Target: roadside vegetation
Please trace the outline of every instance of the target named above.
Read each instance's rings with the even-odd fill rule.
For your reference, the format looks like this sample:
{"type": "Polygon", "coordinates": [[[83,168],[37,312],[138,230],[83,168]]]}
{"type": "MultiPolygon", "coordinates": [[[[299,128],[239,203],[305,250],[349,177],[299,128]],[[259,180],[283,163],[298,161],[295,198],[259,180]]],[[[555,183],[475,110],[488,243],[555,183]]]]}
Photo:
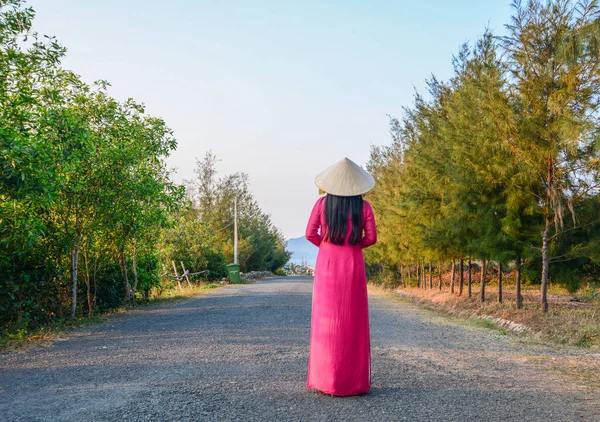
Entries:
{"type": "Polygon", "coordinates": [[[69,326],[115,310],[170,296],[220,280],[227,275],[226,265],[233,261],[233,199],[237,197],[240,223],[240,262],[242,271],[277,271],[289,258],[282,235],[250,193],[247,174],[239,173],[218,177],[215,168],[217,160],[210,152],[198,163],[197,177],[185,186],[174,183],[165,161],[177,147],[177,142],[166,122],[147,113],[144,104],[131,98],[123,101],[110,97],[110,85],[108,81],[85,82],[75,73],[60,66],[67,50],[55,38],[36,33],[33,25],[35,13],[23,0],[0,0],[0,342],[24,338],[54,327],[69,326]]]}

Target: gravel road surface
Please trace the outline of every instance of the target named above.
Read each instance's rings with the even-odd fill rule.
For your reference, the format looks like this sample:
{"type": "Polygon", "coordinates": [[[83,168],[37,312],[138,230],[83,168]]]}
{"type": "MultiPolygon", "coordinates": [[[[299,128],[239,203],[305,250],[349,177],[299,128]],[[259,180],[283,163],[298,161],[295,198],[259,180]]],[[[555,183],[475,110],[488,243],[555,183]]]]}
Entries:
{"type": "Polygon", "coordinates": [[[435,314],[371,289],[369,298],[371,331],[373,383],[371,393],[357,397],[333,397],[305,389],[309,345],[312,278],[286,277],[263,280],[255,284],[227,286],[180,302],[139,308],[125,314],[112,316],[107,322],[66,333],[61,340],[48,345],[0,355],[0,421],[7,421],[418,421],[600,421],[599,393],[570,378],[561,375],[542,362],[554,359],[554,348],[527,343],[493,330],[471,326],[435,314]]]}

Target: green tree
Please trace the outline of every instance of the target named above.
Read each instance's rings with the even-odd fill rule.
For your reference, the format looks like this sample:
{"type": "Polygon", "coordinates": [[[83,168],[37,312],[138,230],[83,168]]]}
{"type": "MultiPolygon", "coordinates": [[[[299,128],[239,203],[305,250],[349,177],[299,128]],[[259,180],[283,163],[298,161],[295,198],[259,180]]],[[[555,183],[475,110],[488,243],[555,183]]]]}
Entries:
{"type": "Polygon", "coordinates": [[[277,228],[273,225],[269,216],[263,212],[250,191],[248,184],[248,175],[240,172],[218,178],[216,168],[217,158],[209,151],[202,161],[197,160],[197,167],[196,172],[198,179],[190,183],[188,189],[188,194],[191,198],[200,218],[209,224],[217,234],[218,241],[229,262],[233,262],[233,240],[234,198],[237,198],[239,226],[239,236],[238,253],[242,271],[265,270],[275,271],[283,266],[289,260],[290,255],[285,249],[285,240],[277,228]]]}
{"type": "Polygon", "coordinates": [[[525,4],[519,1],[514,1],[515,14],[508,28],[510,34],[503,39],[511,74],[511,87],[518,105],[519,123],[519,136],[514,139],[512,145],[517,155],[527,164],[523,170],[541,180],[541,187],[534,192],[539,200],[544,224],[541,234],[542,274],[541,304],[544,311],[548,310],[547,292],[549,279],[550,250],[553,230],[559,232],[564,224],[565,209],[573,211],[575,203],[598,186],[597,112],[600,89],[600,62],[598,58],[598,49],[600,13],[597,1],[585,1],[555,0],[546,2],[530,0],[525,4]]]}

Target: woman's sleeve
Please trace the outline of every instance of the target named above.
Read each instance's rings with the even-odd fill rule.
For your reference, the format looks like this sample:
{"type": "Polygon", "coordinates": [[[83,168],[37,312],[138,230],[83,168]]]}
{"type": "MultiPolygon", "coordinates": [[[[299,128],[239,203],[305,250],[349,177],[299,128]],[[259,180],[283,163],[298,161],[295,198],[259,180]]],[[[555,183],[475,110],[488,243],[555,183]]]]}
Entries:
{"type": "Polygon", "coordinates": [[[322,241],[322,237],[320,233],[321,220],[320,216],[321,212],[320,211],[323,200],[319,199],[315,204],[311,213],[306,229],[305,235],[308,241],[309,241],[318,247],[322,241]]]}
{"type": "Polygon", "coordinates": [[[377,237],[376,224],[373,210],[370,204],[365,201],[364,204],[365,208],[364,225],[364,235],[362,238],[361,244],[363,248],[366,248],[373,245],[377,242],[377,237]]]}

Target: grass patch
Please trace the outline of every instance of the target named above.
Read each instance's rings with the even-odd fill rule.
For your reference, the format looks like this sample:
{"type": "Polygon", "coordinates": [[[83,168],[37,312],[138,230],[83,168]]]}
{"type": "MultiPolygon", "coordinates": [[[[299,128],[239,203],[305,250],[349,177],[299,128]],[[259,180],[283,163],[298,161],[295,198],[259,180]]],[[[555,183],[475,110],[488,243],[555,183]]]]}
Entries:
{"type": "Polygon", "coordinates": [[[590,347],[593,343],[593,338],[587,334],[585,334],[579,338],[574,344],[577,346],[582,347],[590,347]]]}
{"type": "Polygon", "coordinates": [[[473,319],[473,324],[478,327],[495,330],[499,328],[491,321],[484,319],[475,319],[474,321],[473,319]]]}
{"type": "Polygon", "coordinates": [[[88,317],[79,317],[72,319],[58,319],[43,325],[37,328],[22,328],[15,330],[7,329],[0,334],[0,351],[21,349],[26,346],[42,343],[56,338],[61,333],[65,331],[83,327],[87,325],[100,323],[105,320],[102,315],[95,315],[88,317]]]}
{"type": "Polygon", "coordinates": [[[474,326],[478,327],[495,331],[499,334],[502,335],[507,335],[508,333],[506,330],[500,327],[494,322],[490,320],[482,318],[476,318],[470,320],[474,326]]]}

